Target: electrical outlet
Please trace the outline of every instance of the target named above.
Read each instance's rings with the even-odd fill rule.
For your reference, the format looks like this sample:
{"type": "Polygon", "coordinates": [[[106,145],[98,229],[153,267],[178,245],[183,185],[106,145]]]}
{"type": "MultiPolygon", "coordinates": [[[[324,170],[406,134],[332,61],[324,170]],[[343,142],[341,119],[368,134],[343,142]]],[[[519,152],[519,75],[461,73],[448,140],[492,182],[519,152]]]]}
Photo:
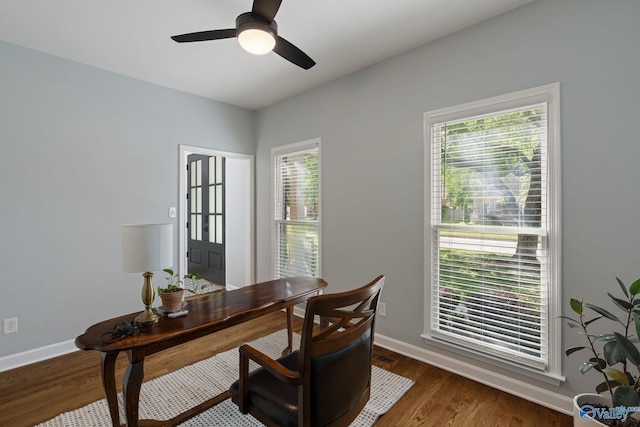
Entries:
{"type": "Polygon", "coordinates": [[[386,317],[387,314],[386,309],[386,303],[380,302],[378,305],[378,311],[377,309],[378,314],[382,317],[386,317]]]}
{"type": "Polygon", "coordinates": [[[18,319],[19,318],[16,317],[12,318],[4,319],[3,324],[3,334],[5,335],[15,333],[19,332],[18,331],[18,319]]]}

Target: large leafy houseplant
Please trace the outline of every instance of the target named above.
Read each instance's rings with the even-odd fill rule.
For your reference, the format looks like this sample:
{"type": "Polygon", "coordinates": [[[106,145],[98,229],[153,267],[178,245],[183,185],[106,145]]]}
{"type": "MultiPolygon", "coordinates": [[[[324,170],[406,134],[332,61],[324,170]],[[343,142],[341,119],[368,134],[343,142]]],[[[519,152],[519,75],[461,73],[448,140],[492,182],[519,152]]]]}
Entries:
{"type": "MultiPolygon", "coordinates": [[[[617,315],[601,307],[576,299],[570,299],[571,310],[579,317],[564,317],[571,328],[579,329],[581,334],[586,338],[587,344],[583,346],[576,346],[566,349],[565,354],[569,356],[577,352],[585,350],[589,353],[589,358],[579,366],[580,372],[584,374],[589,371],[599,372],[603,381],[597,385],[595,389],[597,393],[609,393],[614,407],[621,407],[630,408],[640,406],[640,352],[636,346],[640,340],[640,298],[636,298],[640,292],[640,279],[636,280],[627,288],[620,279],[616,278],[625,298],[617,297],[608,292],[608,297],[623,314],[617,315]],[[602,319],[606,319],[616,324],[617,331],[598,333],[592,332],[594,323],[602,319]]],[[[623,424],[618,423],[614,425],[640,425],[640,421],[634,418],[628,417],[623,424]]]]}

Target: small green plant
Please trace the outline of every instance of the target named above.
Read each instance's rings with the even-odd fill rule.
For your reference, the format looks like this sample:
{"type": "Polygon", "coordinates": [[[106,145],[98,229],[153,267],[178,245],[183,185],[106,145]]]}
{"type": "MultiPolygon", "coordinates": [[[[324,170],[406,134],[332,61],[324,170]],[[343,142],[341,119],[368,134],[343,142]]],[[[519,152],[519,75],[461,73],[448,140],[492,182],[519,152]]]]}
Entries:
{"type": "Polygon", "coordinates": [[[203,278],[199,273],[186,274],[182,279],[191,279],[191,286],[187,288],[183,288],[179,285],[184,285],[184,281],[179,279],[179,274],[174,272],[172,269],[167,268],[167,269],[162,270],[169,275],[166,277],[167,285],[163,288],[159,286],[158,289],[158,293],[165,292],[175,292],[179,291],[183,289],[188,292],[195,294],[201,289],[205,288],[207,286],[203,284],[198,284],[198,281],[203,278]]]}
{"type": "MultiPolygon", "coordinates": [[[[636,280],[627,288],[620,279],[616,279],[624,295],[624,299],[617,297],[608,292],[608,298],[621,310],[622,315],[618,316],[598,306],[572,298],[570,302],[571,308],[578,318],[563,316],[569,327],[578,329],[580,334],[584,336],[587,342],[586,346],[576,346],[566,349],[565,354],[569,356],[583,350],[588,350],[589,358],[580,365],[579,369],[582,374],[592,370],[599,373],[604,380],[595,387],[597,393],[609,392],[614,406],[635,407],[640,406],[640,352],[636,346],[640,339],[640,299],[635,297],[640,293],[640,279],[636,280]],[[613,322],[618,330],[604,333],[591,333],[592,327],[595,322],[603,318],[613,322]],[[587,315],[592,312],[593,317],[587,315]]],[[[629,417],[623,425],[637,425],[638,420],[629,417]]]]}

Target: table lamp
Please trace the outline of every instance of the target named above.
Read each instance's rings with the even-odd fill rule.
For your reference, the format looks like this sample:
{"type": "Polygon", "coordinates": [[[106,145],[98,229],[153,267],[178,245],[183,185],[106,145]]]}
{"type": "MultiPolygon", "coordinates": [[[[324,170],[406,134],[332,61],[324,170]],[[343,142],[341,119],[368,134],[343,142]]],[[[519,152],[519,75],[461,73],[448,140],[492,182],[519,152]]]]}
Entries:
{"type": "Polygon", "coordinates": [[[165,268],[170,268],[173,264],[173,224],[136,224],[136,225],[122,225],[122,271],[132,273],[143,273],[144,281],[142,292],[142,300],[146,309],[135,318],[142,332],[150,330],[158,320],[159,316],[150,309],[155,297],[155,291],[152,285],[153,271],[163,270],[165,268]]]}

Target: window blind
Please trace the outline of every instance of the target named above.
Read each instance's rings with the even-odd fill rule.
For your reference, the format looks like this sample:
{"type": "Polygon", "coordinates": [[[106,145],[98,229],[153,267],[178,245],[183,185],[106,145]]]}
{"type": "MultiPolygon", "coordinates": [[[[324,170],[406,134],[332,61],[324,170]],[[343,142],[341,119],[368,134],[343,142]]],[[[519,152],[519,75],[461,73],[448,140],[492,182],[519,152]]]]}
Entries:
{"type": "Polygon", "coordinates": [[[434,337],[487,354],[541,369],[545,369],[547,358],[547,268],[547,104],[543,102],[527,106],[433,123],[429,129],[431,145],[431,308],[430,327],[434,337]]]}
{"type": "Polygon", "coordinates": [[[319,151],[317,143],[310,146],[296,146],[290,150],[278,151],[273,158],[275,183],[274,184],[274,245],[273,249],[274,257],[273,270],[275,278],[298,276],[310,276],[317,277],[319,273],[319,227],[320,211],[319,188],[319,151]]]}

